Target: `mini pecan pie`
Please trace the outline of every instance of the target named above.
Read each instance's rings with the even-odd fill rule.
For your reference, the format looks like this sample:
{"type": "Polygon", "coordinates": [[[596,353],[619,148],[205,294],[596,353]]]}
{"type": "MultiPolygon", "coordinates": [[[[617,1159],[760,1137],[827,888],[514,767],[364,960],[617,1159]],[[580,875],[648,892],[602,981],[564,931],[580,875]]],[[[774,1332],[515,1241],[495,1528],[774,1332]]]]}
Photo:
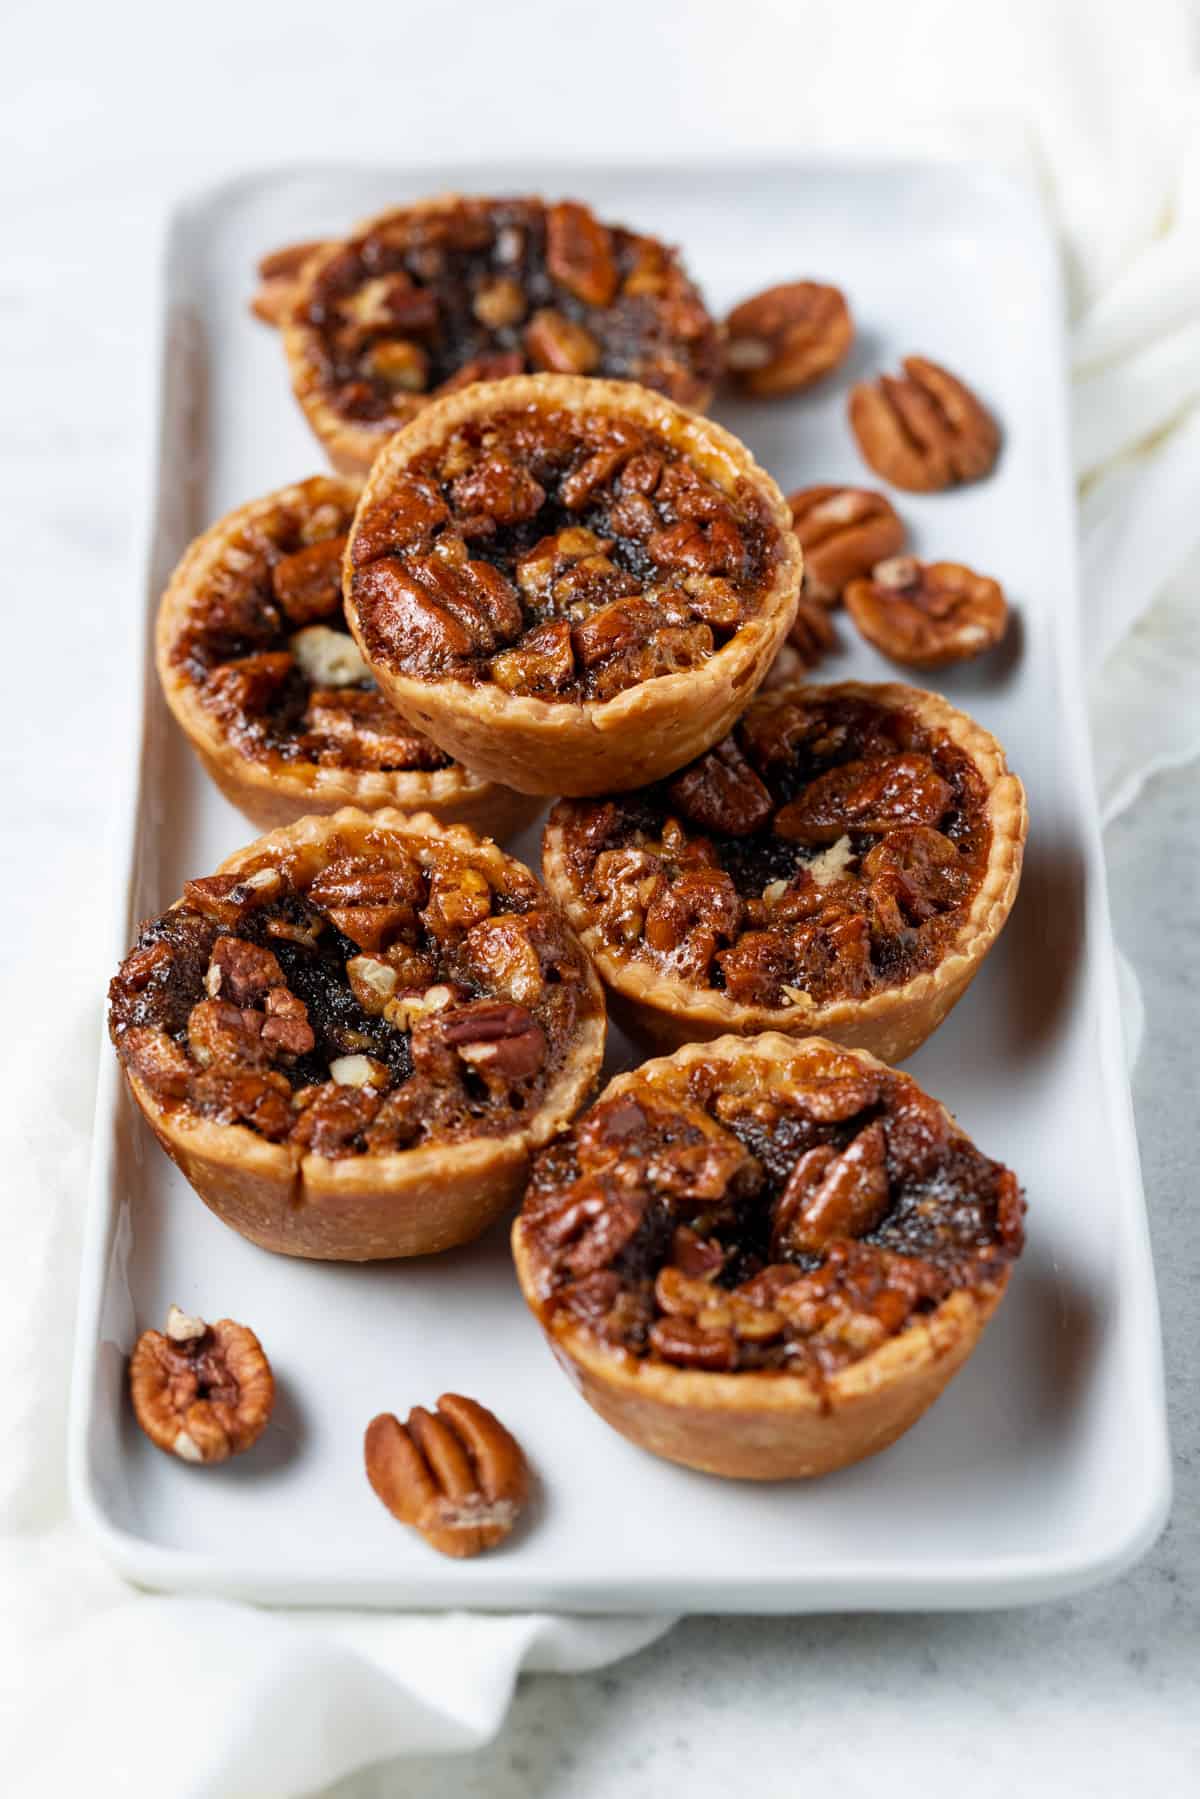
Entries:
{"type": "Polygon", "coordinates": [[[347,241],[329,243],[304,260],[288,302],[284,339],[296,396],[337,469],[365,473],[384,439],[436,396],[474,381],[539,371],[634,380],[691,407],[706,405],[721,368],[720,334],[675,252],[653,238],[602,223],[578,202],[450,195],[390,210],[358,227],[347,241]]]}
{"type": "Polygon", "coordinates": [[[261,828],[290,822],[305,814],[331,812],[346,804],[431,812],[445,822],[463,822],[500,839],[532,820],[531,801],[471,773],[401,719],[380,692],[346,626],[341,591],[343,553],[360,489],[349,481],[318,476],[251,502],[224,517],[193,543],[177,567],[160,605],[157,630],[157,666],[167,702],[211,776],[234,805],[261,828]]]}
{"type": "Polygon", "coordinates": [[[965,1362],[1002,1297],[1023,1241],[1023,1203],[1015,1175],[977,1150],[945,1109],[906,1075],[819,1038],[797,1041],[770,1033],[688,1046],[612,1081],[592,1108],[538,1157],[512,1242],[521,1286],[559,1360],[606,1422],[653,1453],[715,1474],[760,1480],[826,1474],[889,1446],[921,1416],[965,1362]]]}
{"type": "Polygon", "coordinates": [[[560,911],[525,868],[463,826],[443,827],[431,816],[347,809],[328,818],[311,817],[260,839],[226,860],[214,876],[187,882],[181,901],[144,928],[110,986],[110,1031],[136,1100],[162,1144],[209,1206],[227,1223],[265,1248],[318,1259],[361,1260],[426,1253],[470,1240],[520,1195],[530,1155],[584,1102],[600,1067],[605,1013],[599,983],[560,911]]]}
{"type": "Polygon", "coordinates": [[[995,738],[939,697],[898,683],[787,687],[761,694],[724,742],[670,780],[628,795],[555,806],[543,838],[545,879],[578,930],[625,1021],[666,1047],[726,1031],[819,1033],[898,1062],[919,1047],[965,990],[1008,916],[1018,885],[1026,827],[1025,795],[995,738]]]}
{"type": "Polygon", "coordinates": [[[800,553],[780,491],[730,433],[633,384],[539,375],[477,385],[441,400],[389,441],[371,472],[352,527],[345,576],[347,620],[381,687],[404,717],[477,772],[527,793],[579,794],[635,786],[675,769],[721,736],[759,685],[793,619],[801,573],[800,553]]]}

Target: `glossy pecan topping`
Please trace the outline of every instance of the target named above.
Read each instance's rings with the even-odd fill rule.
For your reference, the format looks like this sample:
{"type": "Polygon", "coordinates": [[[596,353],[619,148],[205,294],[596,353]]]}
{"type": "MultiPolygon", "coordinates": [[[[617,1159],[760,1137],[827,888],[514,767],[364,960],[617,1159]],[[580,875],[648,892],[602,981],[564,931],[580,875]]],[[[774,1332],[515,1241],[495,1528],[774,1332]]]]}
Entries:
{"type": "Polygon", "coordinates": [[[836,605],[850,581],[869,573],[876,564],[898,554],[906,538],[903,524],[886,496],[869,490],[826,484],[799,490],[788,496],[794,528],[804,553],[804,592],[806,599],[826,605],[836,605]]]}
{"type": "Polygon", "coordinates": [[[863,456],[876,472],[900,488],[920,492],[938,491],[955,484],[976,480],[989,473],[999,452],[1000,434],[994,419],[974,393],[949,371],[920,356],[904,358],[902,377],[882,375],[874,382],[858,383],[849,396],[849,419],[863,456]]]}
{"type": "Polygon", "coordinates": [[[921,563],[914,558],[899,557],[877,564],[869,577],[852,581],[845,592],[846,607],[863,637],[895,661],[914,667],[935,668],[977,656],[999,643],[1007,628],[1008,610],[1003,590],[997,582],[954,562],[921,563]]]}
{"type": "Polygon", "coordinates": [[[259,316],[287,312],[305,333],[307,360],[328,406],[343,418],[387,430],[411,415],[415,404],[473,381],[542,370],[633,379],[687,405],[704,404],[720,370],[718,333],[676,253],[658,241],[599,221],[585,205],[569,201],[550,205],[533,198],[464,198],[396,210],[379,217],[346,243],[329,247],[313,274],[297,290],[291,259],[285,255],[279,274],[264,275],[259,316]]]}
{"type": "Polygon", "coordinates": [[[375,665],[431,680],[491,681],[506,693],[554,701],[605,700],[647,680],[701,666],[757,612],[779,551],[779,534],[759,498],[746,488],[727,492],[655,431],[623,418],[530,408],[469,421],[375,492],[357,519],[351,547],[353,608],[366,650],[375,665]]]}
{"type": "Polygon", "coordinates": [[[358,491],[348,483],[316,477],[230,516],[216,556],[188,593],[186,617],[166,651],[171,667],[183,675],[203,705],[220,723],[223,733],[246,757],[280,766],[303,765],[385,772],[432,771],[450,766],[450,759],[403,720],[382,697],[346,625],[342,600],[342,557],[358,491]]]}
{"type": "Polygon", "coordinates": [[[793,1069],[769,1062],[759,1069],[752,1040],[738,1057],[659,1063],[602,1098],[537,1159],[519,1227],[535,1263],[536,1288],[548,1323],[573,1323],[637,1357],[699,1371],[794,1370],[821,1379],[883,1345],[960,1288],[986,1288],[1002,1280],[1023,1246],[1023,1200],[1012,1172],[981,1154],[909,1076],[812,1044],[798,1045],[793,1069]]]}
{"type": "Polygon", "coordinates": [[[727,317],[726,366],[749,392],[762,398],[790,393],[811,384],[843,361],[853,344],[854,326],[844,295],[835,287],[809,280],[775,286],[738,305],[727,317]]]}
{"type": "Polygon", "coordinates": [[[987,864],[991,841],[984,781],[968,757],[942,733],[926,728],[901,707],[812,690],[799,699],[785,691],[760,695],[729,738],[666,783],[603,801],[558,802],[550,821],[561,833],[569,886],[606,946],[621,956],[748,1006],[790,1010],[883,990],[934,966],[962,926],[987,864]]]}
{"type": "Polygon", "coordinates": [[[389,1151],[431,1140],[514,1131],[560,1069],[587,1000],[583,956],[532,877],[511,863],[499,881],[457,848],[394,842],[370,853],[347,848],[312,875],[284,864],[189,882],[182,903],[144,929],[110,988],[110,1030],[125,1067],[159,1101],[326,1158],[389,1151]]]}

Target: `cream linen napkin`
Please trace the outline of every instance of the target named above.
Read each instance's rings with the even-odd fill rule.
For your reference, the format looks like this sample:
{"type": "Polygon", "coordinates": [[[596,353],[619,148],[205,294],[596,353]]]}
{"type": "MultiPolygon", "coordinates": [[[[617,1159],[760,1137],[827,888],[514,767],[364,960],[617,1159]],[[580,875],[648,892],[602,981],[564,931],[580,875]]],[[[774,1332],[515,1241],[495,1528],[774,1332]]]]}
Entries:
{"type": "MultiPolygon", "coordinates": [[[[498,1730],[520,1669],[583,1670],[633,1652],[669,1627],[670,1620],[274,1613],[221,1602],[141,1596],[109,1572],[66,1516],[62,1450],[67,1372],[99,1025],[89,938],[65,932],[54,1003],[44,1029],[22,1030],[19,1059],[5,1071],[2,1159],[9,1201],[0,1214],[0,1259],[9,1276],[0,1322],[0,1657],[0,1692],[9,1696],[0,1786],[24,1799],[67,1793],[287,1796],[316,1791],[357,1767],[397,1755],[468,1750],[498,1730]]],[[[1038,182],[1062,229],[1074,290],[1074,397],[1093,730],[1105,816],[1129,803],[1149,774],[1200,752],[1200,509],[1193,496],[1200,432],[1200,140],[1185,9],[1146,0],[1137,8],[1061,5],[842,4],[804,8],[804,78],[810,103],[801,137],[834,144],[848,134],[898,149],[988,156],[1038,182]],[[864,64],[862,16],[868,15],[877,55],[864,64]],[[861,27],[837,33],[847,12],[861,27]]],[[[713,91],[762,94],[765,72],[722,34],[723,7],[689,8],[689,69],[703,59],[713,91]]],[[[24,1021],[41,1017],[27,970],[5,970],[9,1009],[24,1021]]],[[[1129,1035],[1138,1035],[1136,987],[1127,984],[1129,1035]]],[[[742,119],[741,142],[760,140],[752,107],[742,119]]]]}

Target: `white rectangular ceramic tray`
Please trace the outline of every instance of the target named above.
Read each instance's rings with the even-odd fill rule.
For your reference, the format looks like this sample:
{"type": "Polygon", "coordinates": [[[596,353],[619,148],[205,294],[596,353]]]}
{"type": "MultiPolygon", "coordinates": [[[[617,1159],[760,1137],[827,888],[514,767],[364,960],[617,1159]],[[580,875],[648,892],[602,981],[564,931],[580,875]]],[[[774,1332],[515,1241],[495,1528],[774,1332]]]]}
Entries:
{"type": "MultiPolygon", "coordinates": [[[[270,1257],[218,1224],[160,1152],[127,1099],[109,1050],[102,1063],[74,1387],[70,1474],[75,1508],[121,1571],[149,1586],[306,1604],[774,1611],[975,1607],[1049,1598],[1112,1574],[1143,1553],[1161,1527],[1170,1498],[1158,1318],[1116,1002],[1113,953],[1084,718],[1058,266],[1035,203],[1016,188],[968,167],[822,160],[775,165],[596,168],[464,166],[423,172],[334,170],[264,175],[205,196],[176,214],[167,248],[157,460],[146,581],[129,600],[137,615],[126,704],[135,719],[112,950],[114,968],[135,926],[253,833],[205,779],[167,715],[154,680],[147,627],[169,570],[190,537],[228,507],[323,466],[287,386],[278,339],[246,313],[255,258],[276,245],[337,230],[380,207],[434,189],[564,192],[681,244],[715,311],[771,282],[814,274],[849,292],[860,330],[850,364],[807,396],[720,411],[784,486],[865,477],[844,420],[848,383],[914,349],[933,355],[977,385],[1004,424],[1005,450],[992,478],[953,494],[901,498],[917,552],[963,560],[1002,579],[1017,614],[1006,648],[977,667],[946,671],[939,685],[999,736],[1028,788],[1032,824],[1023,885],[1008,929],[964,1002],[910,1066],[988,1152],[1017,1168],[1028,1190],[1028,1247],[999,1315],[970,1364],[924,1421],[890,1452],[819,1483],[764,1487],[723,1482],[654,1460],[611,1432],[563,1379],[517,1293],[503,1226],[463,1251],[407,1264],[341,1268],[270,1257]],[[362,1476],[361,1433],[373,1413],[429,1400],[449,1388],[494,1405],[526,1447],[542,1479],[534,1515],[504,1550],[463,1564],[444,1561],[384,1512],[362,1476]],[[280,1376],[278,1409],[259,1449],[231,1465],[198,1471],[161,1456],[138,1432],[124,1392],[125,1361],[137,1331],[162,1319],[167,1302],[252,1323],[280,1376]]],[[[829,678],[893,674],[844,624],[829,678]]],[[[515,846],[536,867],[536,833],[515,846]]]]}

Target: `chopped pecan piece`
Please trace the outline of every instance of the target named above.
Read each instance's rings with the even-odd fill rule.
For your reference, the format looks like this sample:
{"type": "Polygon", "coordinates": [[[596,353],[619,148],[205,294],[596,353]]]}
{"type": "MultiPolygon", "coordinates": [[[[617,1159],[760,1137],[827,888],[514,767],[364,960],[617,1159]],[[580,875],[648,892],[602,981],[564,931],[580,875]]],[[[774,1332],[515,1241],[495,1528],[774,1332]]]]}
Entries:
{"type": "Polygon", "coordinates": [[[519,523],[536,515],[546,498],[545,491],[527,470],[518,466],[501,454],[482,457],[456,479],[451,486],[452,501],[458,511],[483,514],[499,524],[509,525],[519,523]]]}
{"type": "Polygon", "coordinates": [[[337,615],[341,607],[341,567],[347,540],[344,534],[306,547],[282,558],[273,567],[271,573],[272,590],[276,601],[290,622],[298,627],[337,615]]]}
{"type": "Polygon", "coordinates": [[[1008,611],[1003,590],[997,582],[955,562],[922,563],[913,558],[899,557],[876,564],[870,577],[851,581],[845,592],[846,607],[862,635],[884,654],[908,666],[935,668],[977,656],[998,643],[1006,631],[1008,611]]]}
{"type": "Polygon", "coordinates": [[[347,688],[328,689],[317,688],[311,693],[304,720],[307,736],[313,740],[317,759],[323,759],[328,745],[333,759],[344,765],[370,769],[430,771],[445,767],[450,760],[427,738],[408,727],[378,691],[347,688]]]}
{"type": "Polygon", "coordinates": [[[156,1447],[187,1462],[199,1464],[221,1462],[250,1448],[266,1430],[276,1390],[270,1365],[257,1337],[249,1328],[225,1318],[210,1325],[170,1307],[165,1332],[145,1330],[134,1346],[129,1372],[131,1397],[137,1422],[156,1447]]]}
{"type": "Polygon", "coordinates": [[[542,961],[533,937],[538,923],[537,915],[504,914],[498,917],[486,917],[469,931],[464,948],[469,967],[482,981],[513,1000],[526,1004],[536,1001],[545,988],[542,961]]]}
{"type": "Polygon", "coordinates": [[[271,1141],[278,1141],[287,1135],[293,1121],[290,1086],[285,1076],[276,1071],[240,1071],[228,1068],[211,1068],[192,1075],[188,1095],[191,1104],[199,1113],[219,1124],[246,1124],[271,1141]]]}
{"type": "Polygon", "coordinates": [[[905,357],[903,378],[881,375],[876,382],[862,382],[852,389],[849,400],[849,420],[865,460],[884,478],[909,491],[929,492],[981,478],[990,472],[1000,449],[1000,433],[993,417],[969,388],[948,371],[920,356],[905,357]]]}
{"type": "Polygon", "coordinates": [[[443,1042],[449,1046],[491,1086],[505,1087],[539,1073],[548,1051],[544,1031],[524,1006],[513,1003],[481,1001],[450,1008],[436,1018],[436,1028],[443,1042]]]}
{"type": "Polygon", "coordinates": [[[734,738],[729,737],[674,779],[667,790],[670,803],[703,830],[734,836],[746,835],[756,830],[769,818],[773,808],[772,796],[742,754],[734,738]]]}
{"type": "Polygon", "coordinates": [[[222,934],[213,946],[205,981],[205,989],[210,998],[221,998],[232,1002],[235,1007],[254,1006],[271,988],[281,985],[284,979],[278,960],[270,950],[237,937],[222,934]]]}
{"type": "Polygon", "coordinates": [[[262,1040],[264,1015],[254,1010],[242,1008],[221,999],[205,999],[193,1007],[188,1020],[188,1045],[193,1058],[202,1068],[213,1067],[220,1070],[256,1069],[265,1066],[269,1054],[262,1040]]]}
{"type": "Polygon", "coordinates": [[[432,483],[411,475],[404,475],[391,484],[386,499],[372,506],[353,534],[351,557],[357,568],[380,558],[430,542],[435,529],[449,519],[449,508],[432,483]]]}
{"type": "Polygon", "coordinates": [[[120,1037],[121,1054],[132,1074],[158,1097],[182,1098],[187,1094],[193,1066],[182,1048],[162,1030],[154,1027],[129,1026],[120,1037]]]}
{"type": "Polygon", "coordinates": [[[810,384],[843,362],[854,340],[854,326],[846,300],[838,288],[809,280],[776,286],[740,304],[727,316],[726,366],[749,392],[761,398],[790,393],[810,384]]]}
{"type": "Polygon", "coordinates": [[[778,836],[803,842],[832,843],[849,830],[883,832],[904,824],[938,824],[952,802],[953,790],[927,757],[912,751],[867,761],[852,761],[839,765],[811,782],[801,795],[776,812],[773,829],[778,836]]]}
{"type": "Polygon", "coordinates": [[[790,945],[774,931],[746,931],[733,946],[717,952],[716,961],[721,971],[725,990],[735,1004],[776,1007],[782,1003],[784,985],[794,973],[790,945]]]}
{"type": "Polygon", "coordinates": [[[511,276],[499,275],[485,279],[476,290],[472,302],[472,309],[477,319],[489,329],[498,330],[517,324],[524,318],[527,308],[526,294],[520,282],[511,276]]]}
{"type": "Polygon", "coordinates": [[[668,568],[676,568],[703,575],[741,575],[745,559],[745,546],[742,536],[730,519],[717,516],[705,525],[694,519],[685,519],[652,533],[646,544],[647,552],[656,563],[668,568]]]}
{"type": "Polygon", "coordinates": [[[850,581],[865,575],[879,562],[900,553],[906,536],[903,524],[887,497],[874,491],[826,484],[796,491],[788,497],[794,529],[804,552],[804,591],[810,600],[835,606],[850,581]]]}
{"type": "Polygon", "coordinates": [[[553,308],[542,308],[535,312],[525,330],[523,340],[530,362],[535,369],[543,372],[585,375],[595,371],[601,359],[601,348],[595,338],[585,327],[553,308]]]}
{"type": "Polygon", "coordinates": [[[293,658],[288,651],[258,653],[226,662],[215,668],[208,674],[206,696],[216,710],[226,715],[255,715],[267,712],[280,696],[293,669],[293,658]]]}
{"type": "Polygon", "coordinates": [[[731,877],[722,870],[698,868],[684,871],[675,880],[660,885],[647,909],[645,926],[646,942],[669,960],[673,969],[690,978],[706,976],[719,943],[735,940],[742,918],[742,905],[731,877]]]}
{"type": "Polygon", "coordinates": [[[375,343],[367,353],[366,365],[370,373],[387,388],[406,393],[421,393],[428,384],[430,368],[430,356],[421,346],[406,338],[392,338],[375,343]]]}
{"type": "Polygon", "coordinates": [[[403,1426],[393,1414],[379,1414],[367,1428],[364,1443],[365,1472],[376,1495],[398,1520],[416,1529],[434,1549],[448,1556],[468,1557],[494,1547],[510,1534],[528,1497],[529,1472],[520,1446],[491,1411],[467,1397],[448,1393],[441,1396],[433,1413],[414,1406],[403,1426]]]}
{"type": "Polygon", "coordinates": [[[492,910],[493,894],[489,883],[482,871],[468,863],[445,859],[436,865],[430,874],[428,900],[423,914],[427,929],[440,941],[455,939],[489,916],[492,910]]]}
{"type": "Polygon", "coordinates": [[[309,1053],[315,1046],[315,1035],[309,1023],[306,1005],[285,986],[280,984],[267,993],[264,1004],[265,1020],[261,1032],[262,1043],[274,1054],[287,1061],[309,1053]]]}
{"type": "Polygon", "coordinates": [[[570,683],[575,671],[570,624],[561,619],[550,621],[525,635],[520,646],[497,655],[492,664],[492,679],[507,692],[535,696],[540,693],[561,691],[570,683]]]}
{"type": "Polygon", "coordinates": [[[318,1088],[300,1114],[291,1131],[292,1140],[314,1155],[329,1158],[357,1152],[364,1133],[379,1109],[380,1096],[372,1086],[332,1081],[318,1088]]]}

